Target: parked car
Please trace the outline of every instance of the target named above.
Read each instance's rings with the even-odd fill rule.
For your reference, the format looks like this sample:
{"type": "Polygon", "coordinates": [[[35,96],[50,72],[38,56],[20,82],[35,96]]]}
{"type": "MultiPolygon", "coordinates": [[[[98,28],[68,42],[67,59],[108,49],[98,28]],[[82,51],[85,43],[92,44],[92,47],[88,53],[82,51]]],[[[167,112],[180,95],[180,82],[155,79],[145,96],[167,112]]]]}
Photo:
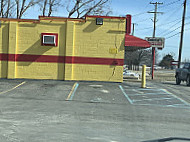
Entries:
{"type": "Polygon", "coordinates": [[[123,75],[124,78],[132,78],[139,79],[140,75],[137,73],[132,72],[127,70],[124,70],[123,75]]]}
{"type": "Polygon", "coordinates": [[[154,66],[154,70],[158,70],[163,68],[162,67],[155,65],[154,66]]]}
{"type": "Polygon", "coordinates": [[[182,82],[180,81],[186,81],[186,85],[189,86],[190,86],[190,63],[185,63],[183,67],[184,68],[180,68],[176,69],[176,72],[175,76],[176,80],[176,84],[178,85],[182,82]]]}

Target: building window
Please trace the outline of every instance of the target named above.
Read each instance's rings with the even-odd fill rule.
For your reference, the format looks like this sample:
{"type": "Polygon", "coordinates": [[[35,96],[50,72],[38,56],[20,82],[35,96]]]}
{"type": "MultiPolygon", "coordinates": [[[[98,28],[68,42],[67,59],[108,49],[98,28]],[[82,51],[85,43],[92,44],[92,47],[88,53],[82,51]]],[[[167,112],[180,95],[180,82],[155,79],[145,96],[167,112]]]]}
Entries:
{"type": "Polygon", "coordinates": [[[96,25],[103,25],[103,18],[96,18],[96,25]]]}
{"type": "Polygon", "coordinates": [[[54,33],[43,33],[41,34],[42,42],[42,46],[57,46],[58,44],[58,34],[54,33]]]}

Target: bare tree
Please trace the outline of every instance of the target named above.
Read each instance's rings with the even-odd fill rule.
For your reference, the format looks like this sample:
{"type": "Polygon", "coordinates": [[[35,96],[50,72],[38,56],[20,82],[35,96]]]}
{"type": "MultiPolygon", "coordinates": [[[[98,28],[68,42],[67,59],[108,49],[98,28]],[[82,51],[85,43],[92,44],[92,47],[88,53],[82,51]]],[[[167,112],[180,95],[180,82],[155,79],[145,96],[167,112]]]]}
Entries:
{"type": "Polygon", "coordinates": [[[151,57],[152,53],[151,49],[139,49],[141,50],[131,51],[125,51],[125,64],[129,64],[127,65],[131,64],[140,66],[138,65],[142,64],[145,64],[149,66],[151,65],[151,57]]]}
{"type": "Polygon", "coordinates": [[[26,11],[30,8],[34,6],[40,2],[42,0],[29,0],[31,1],[23,0],[15,0],[16,6],[16,15],[17,19],[21,19],[21,18],[26,11]]]}
{"type": "Polygon", "coordinates": [[[1,7],[0,16],[3,17],[4,17],[4,0],[1,0],[1,7]]]}
{"type": "Polygon", "coordinates": [[[109,0],[74,0],[73,3],[71,2],[68,3],[67,8],[66,8],[68,12],[68,16],[69,18],[74,15],[75,15],[76,18],[82,18],[86,15],[91,14],[102,14],[106,12],[106,14],[107,16],[110,12],[109,6],[107,4],[111,1],[109,0]]]}
{"type": "Polygon", "coordinates": [[[41,15],[45,16],[46,9],[47,5],[47,1],[49,0],[44,0],[43,4],[43,8],[42,12],[43,14],[41,15]]]}
{"type": "Polygon", "coordinates": [[[49,18],[52,14],[52,12],[56,11],[59,6],[61,7],[62,5],[61,6],[61,1],[59,0],[43,0],[41,4],[40,5],[40,6],[42,10],[42,15],[44,16],[48,16],[49,18]]]}
{"type": "Polygon", "coordinates": [[[2,18],[7,18],[12,15],[15,4],[16,3],[12,2],[12,0],[1,0],[1,1],[0,5],[1,4],[0,8],[1,6],[0,15],[2,18]]]}

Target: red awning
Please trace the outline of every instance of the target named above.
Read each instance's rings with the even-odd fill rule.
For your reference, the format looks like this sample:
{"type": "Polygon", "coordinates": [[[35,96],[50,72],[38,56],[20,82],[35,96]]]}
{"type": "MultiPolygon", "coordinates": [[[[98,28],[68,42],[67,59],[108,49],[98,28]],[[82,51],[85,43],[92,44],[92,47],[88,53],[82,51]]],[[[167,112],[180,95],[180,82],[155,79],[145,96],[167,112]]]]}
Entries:
{"type": "Polygon", "coordinates": [[[125,35],[125,45],[128,49],[128,47],[133,48],[147,48],[151,47],[150,43],[147,41],[143,39],[130,35],[125,35]]]}

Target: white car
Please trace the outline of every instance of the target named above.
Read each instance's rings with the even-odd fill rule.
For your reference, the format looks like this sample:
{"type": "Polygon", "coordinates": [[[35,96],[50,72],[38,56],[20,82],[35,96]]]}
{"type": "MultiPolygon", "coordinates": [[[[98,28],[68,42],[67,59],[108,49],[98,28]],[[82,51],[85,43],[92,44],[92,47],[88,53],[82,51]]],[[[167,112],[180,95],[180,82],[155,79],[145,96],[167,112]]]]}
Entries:
{"type": "Polygon", "coordinates": [[[139,75],[140,76],[138,73],[130,72],[132,71],[125,70],[123,73],[123,77],[126,78],[134,78],[139,79],[139,75]]]}

